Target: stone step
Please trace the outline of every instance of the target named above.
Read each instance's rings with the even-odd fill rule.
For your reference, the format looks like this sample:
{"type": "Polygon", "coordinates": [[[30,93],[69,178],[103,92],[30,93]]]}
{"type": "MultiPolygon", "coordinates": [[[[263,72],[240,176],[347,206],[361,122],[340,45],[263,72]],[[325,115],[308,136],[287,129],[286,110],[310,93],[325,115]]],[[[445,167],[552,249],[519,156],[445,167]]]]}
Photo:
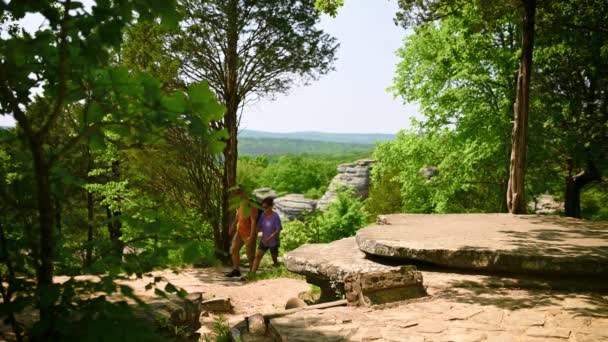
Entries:
{"type": "Polygon", "coordinates": [[[556,216],[493,214],[447,214],[443,215],[407,214],[379,216],[377,225],[372,225],[357,232],[356,239],[359,248],[367,254],[394,259],[404,263],[416,260],[450,268],[499,272],[524,273],[543,275],[554,275],[608,277],[608,222],[593,222],[556,216]]]}
{"type": "Polygon", "coordinates": [[[285,254],[284,261],[286,268],[293,273],[304,275],[309,283],[319,286],[321,290],[321,301],[329,301],[338,299],[342,296],[346,297],[350,304],[370,306],[420,297],[426,294],[422,284],[422,274],[413,266],[394,266],[386,265],[367,259],[364,253],[360,251],[354,238],[348,238],[325,244],[307,244],[285,254]]]}

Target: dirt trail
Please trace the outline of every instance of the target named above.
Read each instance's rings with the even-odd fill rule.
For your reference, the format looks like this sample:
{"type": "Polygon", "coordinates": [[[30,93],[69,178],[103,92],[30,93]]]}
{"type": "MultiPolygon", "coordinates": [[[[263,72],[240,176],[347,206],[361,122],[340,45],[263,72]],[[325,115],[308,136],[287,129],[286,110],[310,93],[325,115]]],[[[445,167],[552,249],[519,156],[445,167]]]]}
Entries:
{"type": "MultiPolygon", "coordinates": [[[[237,278],[228,278],[223,275],[230,269],[214,268],[189,268],[176,271],[170,270],[155,271],[150,274],[154,277],[161,277],[172,284],[189,292],[202,292],[205,298],[213,296],[217,298],[230,298],[235,310],[234,314],[227,314],[223,315],[232,326],[246,317],[258,313],[265,313],[284,309],[285,304],[289,298],[297,297],[299,293],[310,290],[310,286],[303,280],[288,278],[280,278],[248,282],[242,281],[237,278]]],[[[143,279],[137,279],[120,282],[134,288],[136,294],[146,301],[158,301],[152,290],[145,291],[145,287],[153,278],[145,275],[143,279]]],[[[202,334],[209,333],[214,320],[218,315],[212,314],[208,317],[204,317],[201,322],[204,326],[198,331],[202,334]]],[[[160,283],[163,288],[164,284],[160,283]]]]}

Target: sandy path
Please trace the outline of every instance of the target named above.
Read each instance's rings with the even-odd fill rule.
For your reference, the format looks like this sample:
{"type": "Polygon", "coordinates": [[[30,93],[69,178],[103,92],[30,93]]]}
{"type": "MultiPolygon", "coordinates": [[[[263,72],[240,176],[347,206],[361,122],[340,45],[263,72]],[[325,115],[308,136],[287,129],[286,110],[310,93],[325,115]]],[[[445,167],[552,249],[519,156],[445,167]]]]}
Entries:
{"type": "MultiPolygon", "coordinates": [[[[229,269],[213,268],[189,268],[176,271],[170,270],[155,271],[150,274],[154,277],[161,277],[176,286],[184,289],[190,293],[195,292],[202,292],[205,298],[213,297],[220,298],[230,298],[235,310],[234,314],[223,314],[232,326],[246,317],[258,313],[265,313],[283,309],[288,299],[297,296],[301,292],[310,290],[310,286],[303,280],[288,278],[280,278],[247,282],[241,281],[237,278],[228,278],[223,275],[229,269]]],[[[146,301],[158,301],[152,290],[145,291],[145,287],[153,278],[148,275],[141,279],[127,280],[120,283],[131,286],[140,297],[146,301]]],[[[202,319],[203,327],[198,331],[202,334],[209,333],[211,325],[218,316],[213,314],[202,319]]],[[[164,282],[160,284],[160,288],[164,288],[164,282]]]]}

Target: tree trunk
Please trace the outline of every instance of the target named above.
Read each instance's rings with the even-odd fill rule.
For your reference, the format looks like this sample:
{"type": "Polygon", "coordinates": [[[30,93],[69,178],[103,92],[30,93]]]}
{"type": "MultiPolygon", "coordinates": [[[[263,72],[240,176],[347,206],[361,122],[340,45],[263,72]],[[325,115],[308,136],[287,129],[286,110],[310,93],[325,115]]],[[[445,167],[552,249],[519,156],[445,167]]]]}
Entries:
{"type": "Polygon", "coordinates": [[[108,231],[111,243],[112,243],[114,252],[116,256],[122,257],[124,246],[123,242],[120,239],[122,235],[122,230],[121,232],[122,225],[119,219],[121,212],[114,212],[108,207],[106,207],[106,212],[108,220],[108,231]]]}
{"type": "Polygon", "coordinates": [[[601,175],[593,162],[589,161],[588,160],[586,169],[574,176],[569,173],[565,180],[565,216],[577,218],[581,218],[580,195],[582,189],[587,185],[595,181],[601,181],[601,175]]]}
{"type": "Polygon", "coordinates": [[[54,320],[53,304],[41,299],[50,294],[53,284],[53,261],[54,249],[53,216],[51,191],[49,179],[49,167],[44,157],[44,152],[42,143],[35,138],[29,139],[32,153],[36,180],[40,233],[39,247],[40,263],[37,270],[37,275],[38,293],[40,304],[39,310],[40,314],[40,320],[44,328],[43,339],[51,339],[54,331],[53,326],[54,320]]]}
{"type": "Polygon", "coordinates": [[[235,214],[229,209],[230,205],[231,190],[236,186],[237,152],[238,143],[237,139],[238,125],[238,120],[237,116],[240,99],[239,100],[237,75],[238,61],[237,51],[238,45],[238,4],[237,0],[230,0],[228,6],[227,35],[227,48],[225,60],[226,69],[226,87],[225,98],[226,112],[224,118],[224,125],[229,136],[224,152],[223,198],[222,207],[223,211],[222,222],[222,229],[220,245],[216,245],[227,257],[230,245],[229,227],[235,214]]]}
{"type": "Polygon", "coordinates": [[[92,246],[93,240],[94,215],[94,207],[93,194],[87,190],[86,196],[87,200],[87,242],[85,252],[85,268],[89,268],[92,264],[92,254],[93,250],[92,246]]]}
{"type": "Polygon", "coordinates": [[[2,224],[0,222],[0,243],[2,251],[1,256],[5,264],[7,272],[7,279],[4,279],[3,274],[0,272],[0,290],[6,310],[5,313],[15,335],[16,342],[20,342],[23,340],[22,335],[22,330],[19,323],[16,318],[12,307],[12,303],[14,296],[13,291],[14,287],[15,275],[10,259],[6,237],[2,224]],[[5,292],[4,288],[4,283],[8,284],[5,292]]]}
{"type": "Polygon", "coordinates": [[[515,214],[526,214],[525,187],[525,171],[527,140],[529,101],[530,79],[532,68],[532,59],[534,43],[534,25],[536,5],[536,0],[523,0],[524,10],[522,37],[522,50],[518,74],[516,100],[514,106],[514,124],[512,134],[512,143],[509,178],[507,197],[507,205],[510,213],[515,214]]]}

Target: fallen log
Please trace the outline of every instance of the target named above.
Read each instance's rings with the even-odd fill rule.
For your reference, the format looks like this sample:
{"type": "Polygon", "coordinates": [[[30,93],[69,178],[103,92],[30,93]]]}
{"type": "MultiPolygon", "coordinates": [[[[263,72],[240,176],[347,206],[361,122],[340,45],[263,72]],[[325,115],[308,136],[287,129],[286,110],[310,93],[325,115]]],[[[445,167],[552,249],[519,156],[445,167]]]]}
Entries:
{"type": "Polygon", "coordinates": [[[346,306],[348,302],[345,298],[344,300],[339,300],[331,302],[302,307],[292,309],[284,310],[276,312],[264,314],[263,316],[267,322],[270,318],[271,319],[288,315],[301,311],[305,311],[319,309],[323,309],[340,306],[346,306]]]}

